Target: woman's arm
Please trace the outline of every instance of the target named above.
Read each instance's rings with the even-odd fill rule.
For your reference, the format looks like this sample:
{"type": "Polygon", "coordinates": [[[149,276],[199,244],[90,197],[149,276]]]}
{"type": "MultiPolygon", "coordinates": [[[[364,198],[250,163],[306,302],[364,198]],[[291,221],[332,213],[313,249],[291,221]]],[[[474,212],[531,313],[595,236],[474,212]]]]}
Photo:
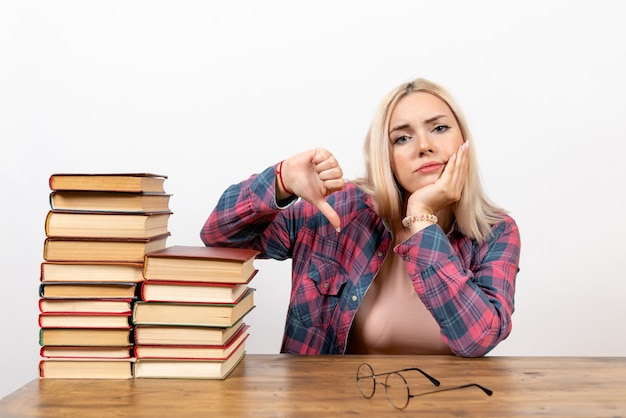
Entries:
{"type": "Polygon", "coordinates": [[[286,259],[290,252],[290,235],[283,216],[278,216],[282,209],[290,205],[298,199],[294,196],[289,200],[282,202],[282,206],[278,205],[275,198],[276,194],[275,185],[276,176],[275,171],[276,167],[269,167],[261,173],[239,183],[231,186],[222,194],[215,209],[211,213],[201,230],[200,237],[204,244],[208,246],[219,246],[252,248],[261,252],[260,257],[265,258],[286,259]]]}
{"type": "Polygon", "coordinates": [[[519,230],[513,219],[505,215],[505,220],[493,227],[493,235],[472,252],[472,241],[466,239],[457,253],[439,226],[433,225],[412,236],[410,240],[396,247],[396,251],[403,257],[416,292],[440,325],[444,340],[456,355],[468,357],[483,356],[509,335],[511,328],[511,318],[514,308],[515,279],[519,268],[520,242],[519,230]]]}

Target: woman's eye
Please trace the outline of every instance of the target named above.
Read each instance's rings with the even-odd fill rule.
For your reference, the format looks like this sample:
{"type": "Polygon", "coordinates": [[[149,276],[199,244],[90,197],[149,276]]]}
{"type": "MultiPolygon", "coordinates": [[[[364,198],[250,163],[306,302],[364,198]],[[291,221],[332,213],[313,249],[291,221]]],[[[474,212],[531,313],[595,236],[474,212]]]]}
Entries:
{"type": "Polygon", "coordinates": [[[401,135],[403,136],[400,136],[395,139],[394,138],[393,144],[401,144],[406,142],[409,140],[409,136],[405,135],[401,135]]]}
{"type": "Polygon", "coordinates": [[[433,130],[433,131],[438,133],[442,133],[449,129],[449,126],[445,125],[437,125],[433,130]]]}

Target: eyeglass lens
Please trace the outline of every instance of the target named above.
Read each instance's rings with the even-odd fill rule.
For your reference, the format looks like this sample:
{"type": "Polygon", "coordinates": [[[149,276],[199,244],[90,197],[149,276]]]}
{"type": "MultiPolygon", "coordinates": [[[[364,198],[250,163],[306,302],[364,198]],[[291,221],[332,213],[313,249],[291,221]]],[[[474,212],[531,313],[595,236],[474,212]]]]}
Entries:
{"type": "Polygon", "coordinates": [[[359,366],[357,373],[357,385],[361,393],[364,397],[369,399],[374,395],[375,391],[376,382],[373,369],[369,364],[364,363],[359,366]]]}
{"type": "Polygon", "coordinates": [[[397,409],[404,409],[408,405],[410,394],[409,385],[403,376],[396,372],[394,372],[387,375],[385,383],[386,396],[390,403],[397,409]]]}

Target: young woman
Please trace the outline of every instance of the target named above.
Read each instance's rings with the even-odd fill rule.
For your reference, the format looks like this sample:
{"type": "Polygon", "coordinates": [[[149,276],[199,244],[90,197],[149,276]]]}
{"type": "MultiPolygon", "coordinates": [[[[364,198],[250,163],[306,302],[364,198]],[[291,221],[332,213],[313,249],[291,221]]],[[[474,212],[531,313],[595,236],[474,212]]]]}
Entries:
{"type": "Polygon", "coordinates": [[[253,248],[260,251],[263,258],[293,259],[292,289],[281,352],[306,354],[371,353],[382,354],[451,354],[476,357],[484,355],[509,335],[514,304],[515,279],[519,269],[520,235],[514,220],[488,199],[481,187],[470,133],[459,107],[442,87],[422,78],[396,87],[382,102],[374,118],[365,142],[366,176],[354,181],[344,181],[341,166],[328,150],[318,148],[295,155],[226,190],[201,231],[201,238],[207,246],[229,246],[253,248]]]}

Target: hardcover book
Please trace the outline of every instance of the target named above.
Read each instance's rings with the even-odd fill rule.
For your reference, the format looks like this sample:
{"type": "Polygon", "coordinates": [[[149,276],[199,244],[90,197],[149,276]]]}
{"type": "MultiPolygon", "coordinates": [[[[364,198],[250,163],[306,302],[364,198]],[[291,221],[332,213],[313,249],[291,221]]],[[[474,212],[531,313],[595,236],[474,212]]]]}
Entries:
{"type": "Polygon", "coordinates": [[[43,346],[40,350],[40,356],[48,358],[91,358],[108,359],[119,358],[128,359],[132,357],[132,346],[125,345],[123,346],[43,346]]]}
{"type": "Polygon", "coordinates": [[[41,298],[39,301],[39,309],[41,313],[126,313],[132,313],[132,299],[49,299],[41,298]]]}
{"type": "Polygon", "coordinates": [[[222,327],[231,327],[255,307],[253,300],[254,289],[249,288],[245,294],[235,303],[208,304],[200,303],[185,303],[151,302],[138,301],[134,304],[133,311],[133,324],[139,324],[166,325],[188,325],[222,327]]]}
{"type": "Polygon", "coordinates": [[[247,283],[237,284],[212,283],[194,282],[180,282],[158,281],[146,280],[140,284],[140,292],[141,300],[148,302],[183,302],[206,303],[235,303],[248,289],[247,283]]]}
{"type": "Polygon", "coordinates": [[[40,313],[38,321],[40,328],[131,328],[131,317],[130,313],[89,313],[85,312],[77,313],[40,313]]]}
{"type": "Polygon", "coordinates": [[[193,246],[171,246],[158,251],[153,251],[146,254],[144,262],[144,277],[148,280],[179,281],[190,281],[224,283],[247,283],[255,272],[254,261],[259,252],[255,250],[236,248],[193,246]]]}
{"type": "Polygon", "coordinates": [[[237,348],[245,342],[249,335],[243,328],[227,345],[144,345],[138,344],[134,346],[134,357],[140,358],[188,359],[221,360],[227,360],[237,348]]]}
{"type": "Polygon", "coordinates": [[[50,210],[47,215],[45,222],[45,232],[47,236],[58,237],[114,238],[147,238],[164,234],[168,232],[168,223],[171,212],[126,213],[122,212],[83,212],[50,210]]]}
{"type": "Polygon", "coordinates": [[[106,261],[129,262],[141,262],[147,252],[158,250],[166,247],[166,242],[170,232],[154,237],[142,239],[134,239],[130,238],[126,239],[116,238],[101,239],[91,238],[65,238],[49,237],[45,239],[43,256],[46,261],[106,261]]]}
{"type": "Polygon", "coordinates": [[[52,261],[46,261],[41,264],[40,278],[41,282],[101,282],[105,280],[108,282],[143,282],[143,262],[118,262],[96,261],[89,262],[79,261],[74,262],[52,261]]]}
{"type": "Polygon", "coordinates": [[[139,193],[84,191],[52,191],[49,197],[51,209],[56,210],[83,211],[98,211],[109,212],[113,211],[124,212],[170,212],[169,203],[171,195],[160,193],[139,193]]]}
{"type": "Polygon", "coordinates": [[[186,379],[225,379],[235,368],[243,358],[245,353],[245,344],[241,344],[226,360],[222,359],[214,360],[187,360],[165,359],[137,359],[134,365],[134,374],[135,378],[163,378],[186,379]]]}
{"type": "Polygon", "coordinates": [[[40,361],[39,368],[39,378],[83,379],[133,379],[132,371],[133,359],[96,359],[76,358],[72,359],[52,358],[48,358],[40,361]]]}
{"type": "Polygon", "coordinates": [[[136,298],[137,290],[137,283],[109,282],[44,282],[40,284],[40,296],[44,298],[58,298],[62,299],[81,298],[106,299],[114,298],[131,299],[136,298]]]}
{"type": "Polygon", "coordinates": [[[131,336],[131,327],[117,329],[107,328],[40,328],[40,346],[52,346],[56,345],[61,346],[119,346],[132,344],[131,336]]]}
{"type": "Polygon", "coordinates": [[[164,182],[167,176],[149,173],[55,173],[50,176],[49,181],[50,190],[79,190],[86,191],[91,190],[123,192],[164,192],[164,182]]]}
{"type": "Polygon", "coordinates": [[[243,320],[239,320],[232,327],[217,327],[162,325],[143,325],[139,324],[134,327],[134,340],[136,345],[225,345],[239,332],[248,325],[243,324],[243,320]]]}

